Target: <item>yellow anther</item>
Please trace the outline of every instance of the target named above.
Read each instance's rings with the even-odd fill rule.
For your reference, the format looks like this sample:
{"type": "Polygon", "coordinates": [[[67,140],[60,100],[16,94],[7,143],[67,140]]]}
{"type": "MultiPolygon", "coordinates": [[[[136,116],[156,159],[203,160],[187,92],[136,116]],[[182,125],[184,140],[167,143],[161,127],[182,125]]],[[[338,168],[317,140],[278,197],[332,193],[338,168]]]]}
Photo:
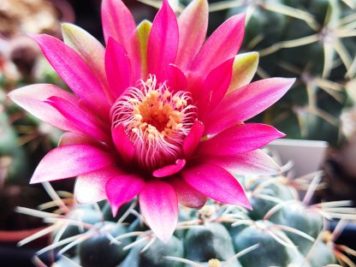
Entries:
{"type": "Polygon", "coordinates": [[[138,128],[134,127],[136,128],[132,128],[131,131],[136,134],[138,134],[139,131],[138,128]]]}
{"type": "Polygon", "coordinates": [[[163,97],[166,101],[171,95],[171,94],[168,90],[164,90],[166,91],[163,93],[163,97]]]}
{"type": "Polygon", "coordinates": [[[179,129],[183,127],[183,124],[181,123],[177,123],[175,126],[176,129],[179,129]]]}
{"type": "Polygon", "coordinates": [[[142,119],[143,118],[141,114],[135,114],[134,117],[135,119],[141,121],[142,119]]]}
{"type": "Polygon", "coordinates": [[[148,139],[151,141],[153,141],[155,138],[154,134],[150,133],[148,135],[148,139]]]}
{"type": "Polygon", "coordinates": [[[187,105],[187,101],[184,99],[179,97],[175,97],[173,100],[175,104],[176,108],[178,108],[178,109],[186,106],[187,105]]]}

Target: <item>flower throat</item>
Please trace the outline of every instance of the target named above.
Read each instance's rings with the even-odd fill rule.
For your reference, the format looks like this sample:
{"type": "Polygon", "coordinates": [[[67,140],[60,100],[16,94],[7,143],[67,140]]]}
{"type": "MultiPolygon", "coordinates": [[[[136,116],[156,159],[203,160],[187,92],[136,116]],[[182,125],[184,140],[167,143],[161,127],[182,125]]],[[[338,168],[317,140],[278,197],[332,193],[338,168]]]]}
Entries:
{"type": "Polygon", "coordinates": [[[134,146],[136,151],[135,155],[138,162],[141,166],[149,169],[156,168],[174,161],[180,155],[183,139],[189,133],[190,129],[193,124],[196,117],[196,108],[191,103],[191,98],[188,92],[182,91],[171,92],[165,82],[158,84],[155,76],[151,74],[146,81],[141,81],[138,87],[130,87],[123,96],[117,99],[113,106],[111,111],[112,119],[112,128],[123,125],[126,133],[134,146]]]}

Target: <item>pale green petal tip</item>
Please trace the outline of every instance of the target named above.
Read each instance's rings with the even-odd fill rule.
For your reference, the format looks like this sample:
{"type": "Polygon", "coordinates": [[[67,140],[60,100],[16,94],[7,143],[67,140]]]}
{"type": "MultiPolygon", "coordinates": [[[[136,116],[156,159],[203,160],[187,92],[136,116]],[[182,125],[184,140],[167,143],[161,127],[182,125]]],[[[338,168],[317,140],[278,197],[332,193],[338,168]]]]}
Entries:
{"type": "Polygon", "coordinates": [[[65,22],[66,23],[61,23],[61,28],[63,36],[65,39],[69,37],[68,36],[77,34],[81,35],[85,34],[85,35],[89,34],[84,29],[74,24],[65,22]]]}
{"type": "Polygon", "coordinates": [[[259,61],[259,53],[257,52],[249,52],[247,53],[243,53],[236,56],[234,61],[233,68],[233,75],[232,79],[231,84],[228,91],[232,91],[246,85],[251,82],[257,70],[258,65],[259,61]]]}
{"type": "Polygon", "coordinates": [[[258,65],[259,59],[259,53],[254,51],[253,52],[249,52],[240,54],[235,58],[234,66],[235,64],[240,66],[242,65],[246,66],[247,65],[251,66],[258,65]]]}
{"type": "Polygon", "coordinates": [[[78,29],[78,30],[82,30],[83,29],[71,23],[65,22],[60,24],[62,25],[61,26],[62,32],[72,31],[78,29]]]}

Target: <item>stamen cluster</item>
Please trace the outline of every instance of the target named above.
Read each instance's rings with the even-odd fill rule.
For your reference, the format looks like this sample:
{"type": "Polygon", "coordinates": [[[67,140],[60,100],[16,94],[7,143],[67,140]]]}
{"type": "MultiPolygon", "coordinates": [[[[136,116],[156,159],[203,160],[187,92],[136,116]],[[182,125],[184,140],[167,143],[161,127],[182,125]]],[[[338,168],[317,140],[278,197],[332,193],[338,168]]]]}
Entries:
{"type": "Polygon", "coordinates": [[[114,104],[111,111],[112,117],[112,127],[114,128],[120,125],[124,126],[126,132],[136,149],[136,157],[140,165],[149,168],[155,168],[161,165],[175,160],[180,153],[183,140],[190,130],[196,117],[196,110],[195,106],[191,104],[191,98],[189,92],[185,91],[181,91],[171,92],[166,83],[158,84],[155,76],[151,74],[145,82],[141,80],[138,87],[132,87],[127,90],[127,93],[120,97],[114,104]]]}

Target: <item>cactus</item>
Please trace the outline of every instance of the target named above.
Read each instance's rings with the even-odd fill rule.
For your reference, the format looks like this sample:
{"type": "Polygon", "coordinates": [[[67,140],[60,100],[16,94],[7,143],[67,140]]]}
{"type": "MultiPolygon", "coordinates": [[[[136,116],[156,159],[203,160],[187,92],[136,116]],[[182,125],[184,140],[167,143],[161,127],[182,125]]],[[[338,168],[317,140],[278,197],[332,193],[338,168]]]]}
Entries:
{"type": "Polygon", "coordinates": [[[2,183],[19,184],[26,183],[36,163],[40,157],[58,143],[60,131],[36,119],[15,106],[7,97],[7,93],[17,87],[25,85],[36,81],[42,83],[51,83],[63,86],[63,82],[40,54],[36,43],[24,34],[32,34],[46,32],[58,35],[60,24],[58,11],[53,4],[47,1],[19,1],[3,0],[0,9],[0,128],[0,176],[2,183]],[[42,17],[42,21],[38,20],[38,15],[42,17]]]}
{"type": "MultiPolygon", "coordinates": [[[[307,177],[292,179],[279,175],[272,177],[238,177],[244,184],[254,210],[250,211],[234,205],[225,205],[211,201],[198,211],[181,207],[180,212],[180,220],[174,235],[168,243],[162,243],[146,226],[135,201],[122,206],[117,217],[108,216],[108,205],[105,200],[95,205],[64,204],[73,202],[72,196],[67,194],[53,202],[60,206],[54,214],[40,215],[34,212],[33,216],[48,216],[53,222],[43,234],[52,232],[54,242],[37,253],[40,253],[53,249],[59,254],[57,262],[52,266],[75,266],[79,264],[84,267],[186,267],[190,266],[225,267],[264,267],[273,266],[294,267],[292,266],[321,267],[338,262],[350,261],[347,255],[355,252],[351,249],[334,242],[339,235],[345,220],[355,219],[356,209],[350,207],[351,201],[326,202],[317,204],[308,204],[313,192],[318,186],[319,176],[311,175],[307,177]],[[339,219],[341,224],[335,228],[335,233],[329,233],[328,221],[332,219],[339,219]],[[306,184],[311,185],[305,189],[306,184]]],[[[28,243],[42,234],[27,239],[20,244],[28,243]]],[[[19,211],[27,214],[32,213],[20,207],[19,211]]]]}
{"type": "MultiPolygon", "coordinates": [[[[1,112],[0,115],[0,173],[0,177],[2,181],[21,182],[24,176],[28,175],[28,159],[24,149],[18,145],[18,134],[15,128],[11,124],[9,116],[6,112],[1,112]]],[[[0,110],[5,110],[5,96],[1,95],[3,94],[0,90],[0,110]]]]}
{"type": "MultiPolygon", "coordinates": [[[[345,89],[350,80],[355,78],[356,73],[354,56],[356,52],[355,34],[355,10],[356,6],[354,1],[328,0],[299,1],[281,0],[259,0],[245,1],[220,0],[211,2],[210,7],[211,14],[210,29],[225,19],[237,13],[245,12],[247,16],[246,32],[244,44],[242,49],[249,51],[254,50],[260,53],[260,66],[257,72],[259,77],[280,76],[290,76],[297,77],[298,81],[286,96],[279,103],[268,110],[257,119],[276,126],[287,134],[289,138],[324,140],[334,145],[340,145],[344,139],[340,134],[340,115],[343,109],[347,105],[345,89]]],[[[191,1],[179,0],[183,7],[191,1]]],[[[150,3],[155,1],[142,0],[143,2],[150,3]]]]}
{"type": "Polygon", "coordinates": [[[1,112],[0,117],[0,160],[1,158],[0,171],[3,175],[2,179],[5,183],[16,184],[22,184],[27,183],[27,179],[31,174],[34,163],[46,152],[59,142],[60,131],[47,124],[41,122],[10,104],[3,94],[6,92],[0,91],[0,108],[1,112]]]}
{"type": "MultiPolygon", "coordinates": [[[[61,133],[58,129],[40,121],[17,107],[7,98],[6,94],[15,87],[22,85],[26,82],[25,77],[20,76],[13,80],[6,76],[6,73],[1,70],[0,75],[0,174],[1,180],[7,183],[24,184],[27,180],[34,168],[37,161],[47,152],[57,144],[61,133]]],[[[30,78],[39,82],[46,83],[53,83],[62,85],[63,83],[43,58],[37,58],[37,62],[34,73],[30,78]]]]}
{"type": "MultiPolygon", "coordinates": [[[[227,18],[243,11],[246,15],[246,29],[244,43],[241,50],[260,52],[260,63],[257,73],[257,79],[276,76],[286,76],[297,77],[297,81],[292,89],[279,103],[268,110],[256,120],[272,124],[287,134],[289,138],[323,140],[328,141],[333,147],[343,144],[344,138],[340,130],[341,123],[340,116],[343,109],[348,106],[346,91],[345,89],[356,76],[356,62],[355,58],[356,50],[356,24],[354,23],[356,6],[354,1],[330,0],[297,1],[283,0],[253,0],[249,1],[215,0],[210,3],[210,17],[209,26],[210,32],[227,18]]],[[[179,0],[177,7],[178,12],[190,3],[190,0],[179,0]]],[[[159,6],[160,0],[139,0],[154,7],[159,6]]]]}
{"type": "Polygon", "coordinates": [[[126,239],[118,244],[113,245],[109,238],[107,236],[109,235],[114,236],[118,236],[126,233],[128,228],[121,224],[117,224],[110,222],[103,222],[93,226],[99,230],[94,233],[88,238],[82,242],[78,246],[78,252],[81,264],[85,266],[91,267],[102,266],[115,266],[119,262],[123,260],[127,254],[127,251],[123,250],[122,248],[130,243],[130,239],[126,239]]]}

